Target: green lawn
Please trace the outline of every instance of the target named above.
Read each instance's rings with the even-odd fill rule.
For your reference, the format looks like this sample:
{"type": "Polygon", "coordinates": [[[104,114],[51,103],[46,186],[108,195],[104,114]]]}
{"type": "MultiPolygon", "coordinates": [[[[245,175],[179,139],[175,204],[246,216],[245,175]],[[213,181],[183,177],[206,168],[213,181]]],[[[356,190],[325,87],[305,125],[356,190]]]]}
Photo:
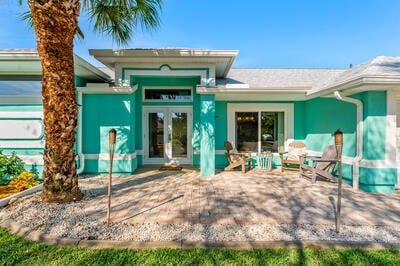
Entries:
{"type": "Polygon", "coordinates": [[[9,233],[0,227],[0,265],[400,265],[400,249],[373,250],[353,249],[320,249],[314,248],[294,249],[262,249],[244,250],[222,249],[203,249],[199,248],[191,249],[173,249],[163,248],[151,250],[105,249],[96,249],[72,247],[57,247],[39,243],[31,242],[9,233]]]}

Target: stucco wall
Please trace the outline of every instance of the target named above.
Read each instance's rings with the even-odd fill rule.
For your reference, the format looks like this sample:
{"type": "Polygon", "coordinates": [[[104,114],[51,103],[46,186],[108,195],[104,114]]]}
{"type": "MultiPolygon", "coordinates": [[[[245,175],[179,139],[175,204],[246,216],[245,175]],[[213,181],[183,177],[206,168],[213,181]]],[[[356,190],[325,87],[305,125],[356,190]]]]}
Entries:
{"type": "Polygon", "coordinates": [[[130,157],[134,150],[134,106],[132,103],[132,95],[128,94],[85,94],[83,97],[83,110],[82,121],[83,125],[82,132],[82,151],[85,155],[85,172],[109,172],[109,132],[113,127],[117,132],[117,139],[115,147],[115,152],[113,170],[115,172],[133,172],[136,168],[135,159],[130,157]]]}

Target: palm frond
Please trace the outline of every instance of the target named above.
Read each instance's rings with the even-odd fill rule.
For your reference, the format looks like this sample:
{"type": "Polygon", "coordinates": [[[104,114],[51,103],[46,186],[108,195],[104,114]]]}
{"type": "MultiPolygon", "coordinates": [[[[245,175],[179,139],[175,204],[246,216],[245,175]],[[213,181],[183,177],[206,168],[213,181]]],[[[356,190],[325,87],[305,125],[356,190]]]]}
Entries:
{"type": "Polygon", "coordinates": [[[30,11],[26,11],[19,14],[19,15],[22,20],[26,21],[28,26],[30,27],[28,28],[33,28],[33,22],[32,18],[31,13],[30,11]]]}
{"type": "Polygon", "coordinates": [[[159,26],[160,18],[160,14],[162,7],[162,0],[82,0],[82,7],[88,12],[91,22],[94,23],[94,31],[111,36],[119,45],[128,43],[136,31],[138,27],[148,30],[156,28],[159,26]]]}

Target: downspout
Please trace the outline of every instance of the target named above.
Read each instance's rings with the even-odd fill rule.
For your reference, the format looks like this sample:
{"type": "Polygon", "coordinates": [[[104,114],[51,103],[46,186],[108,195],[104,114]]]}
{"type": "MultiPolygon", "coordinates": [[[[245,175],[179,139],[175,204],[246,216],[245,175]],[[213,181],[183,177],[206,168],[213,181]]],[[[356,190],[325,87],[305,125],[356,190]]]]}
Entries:
{"type": "Polygon", "coordinates": [[[356,140],[356,155],[354,159],[353,160],[353,188],[357,190],[359,189],[359,171],[360,161],[362,160],[363,134],[363,105],[361,101],[360,100],[348,97],[342,96],[339,91],[335,91],[334,94],[336,98],[337,99],[341,101],[352,103],[356,105],[357,111],[357,117],[356,140]]]}
{"type": "Polygon", "coordinates": [[[84,165],[85,161],[84,159],[84,155],[82,152],[82,107],[83,109],[82,102],[82,92],[80,91],[78,91],[78,95],[77,99],[78,105],[78,129],[77,136],[78,134],[77,145],[77,156],[79,160],[79,168],[77,169],[77,173],[78,175],[84,172],[84,165]]]}

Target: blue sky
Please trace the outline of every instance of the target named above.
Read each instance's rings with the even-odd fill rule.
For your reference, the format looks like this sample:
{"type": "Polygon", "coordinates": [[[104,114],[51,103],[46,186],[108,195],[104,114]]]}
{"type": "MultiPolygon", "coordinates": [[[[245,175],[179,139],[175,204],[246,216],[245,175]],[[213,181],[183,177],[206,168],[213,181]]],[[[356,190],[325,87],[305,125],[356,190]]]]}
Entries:
{"type": "MultiPolygon", "coordinates": [[[[160,29],[150,32],[138,32],[134,38],[125,48],[145,48],[178,47],[214,49],[232,49],[240,51],[233,67],[249,68],[275,67],[284,68],[302,67],[309,68],[347,68],[350,64],[357,65],[379,55],[400,56],[400,0],[266,0],[241,1],[223,0],[164,0],[160,29]]],[[[17,4],[18,0],[0,0],[2,7],[0,11],[0,49],[17,48],[35,48],[35,35],[17,15],[28,8],[26,2],[22,7],[17,4]]],[[[85,35],[85,39],[75,41],[75,53],[96,65],[100,64],[88,55],[87,49],[103,49],[118,48],[109,37],[94,34],[84,14],[80,18],[80,25],[85,35]]]]}

